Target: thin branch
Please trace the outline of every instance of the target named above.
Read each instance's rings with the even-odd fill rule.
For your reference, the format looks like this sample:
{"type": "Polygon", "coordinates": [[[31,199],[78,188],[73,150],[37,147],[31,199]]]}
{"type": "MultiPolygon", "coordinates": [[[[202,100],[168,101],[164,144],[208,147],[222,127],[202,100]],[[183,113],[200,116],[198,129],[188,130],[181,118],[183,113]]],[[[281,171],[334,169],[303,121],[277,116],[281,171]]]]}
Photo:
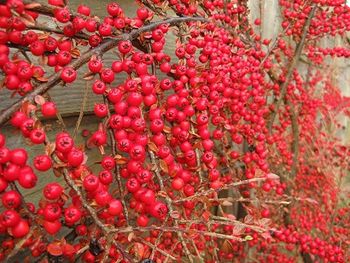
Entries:
{"type": "Polygon", "coordinates": [[[196,193],[195,195],[180,199],[173,201],[175,203],[179,203],[181,202],[194,200],[199,198],[203,196],[207,196],[213,193],[239,186],[244,185],[255,182],[261,182],[266,180],[269,178],[253,178],[251,179],[243,180],[238,182],[234,182],[229,184],[224,185],[221,187],[217,189],[210,189],[196,193]]]}
{"type": "Polygon", "coordinates": [[[161,249],[157,246],[143,239],[140,239],[140,243],[141,242],[145,244],[151,248],[155,251],[157,251],[161,254],[172,259],[172,260],[176,260],[177,259],[165,251],[161,249]]]}
{"type": "MultiPolygon", "coordinates": [[[[189,250],[188,249],[181,232],[177,232],[178,235],[186,255],[191,263],[193,262],[192,256],[189,250]]],[[[159,165],[156,165],[155,171],[154,171],[156,175],[160,185],[160,190],[165,193],[166,193],[166,189],[165,189],[163,181],[161,175],[159,171],[159,165]]],[[[174,210],[172,206],[172,201],[169,196],[166,196],[165,199],[170,214],[173,214],[174,210]]],[[[149,153],[151,160],[151,162],[156,164],[157,163],[156,160],[154,153],[150,150],[149,149],[149,153]]],[[[175,227],[178,227],[178,223],[176,219],[174,219],[174,223],[175,227]]],[[[163,227],[160,229],[164,229],[164,225],[163,227]]]]}
{"type": "Polygon", "coordinates": [[[27,235],[22,238],[18,241],[16,241],[16,245],[15,246],[10,253],[9,253],[4,262],[9,262],[10,259],[19,253],[19,252],[22,248],[22,247],[25,243],[28,240],[32,237],[34,230],[34,228],[32,227],[27,235]]]}
{"type": "Polygon", "coordinates": [[[83,119],[85,106],[88,98],[89,83],[87,80],[85,87],[83,96],[83,100],[82,101],[80,110],[78,119],[76,123],[76,126],[73,133],[73,138],[75,139],[81,123],[82,119],[83,119]]]}
{"type": "Polygon", "coordinates": [[[291,178],[294,178],[296,175],[298,171],[298,167],[299,147],[299,130],[298,119],[295,111],[294,106],[289,100],[287,103],[290,108],[290,115],[292,131],[292,136],[293,140],[292,143],[293,161],[291,171],[291,178]]]}
{"type": "MultiPolygon", "coordinates": [[[[63,175],[69,187],[74,190],[82,201],[82,205],[89,213],[94,221],[95,224],[102,230],[105,235],[109,235],[116,231],[115,229],[107,226],[103,223],[101,222],[96,213],[94,208],[90,206],[84,198],[84,197],[78,186],[75,183],[71,177],[66,169],[63,169],[63,175]]],[[[123,246],[113,239],[113,243],[117,246],[118,250],[120,251],[125,259],[129,260],[129,262],[135,262],[132,258],[126,251],[123,247],[121,247],[123,246]]],[[[57,157],[53,158],[57,160],[57,157]]]]}
{"type": "Polygon", "coordinates": [[[167,232],[174,232],[178,234],[180,233],[199,234],[205,236],[213,237],[215,238],[224,239],[235,240],[240,242],[244,242],[245,240],[236,236],[232,235],[225,234],[206,231],[195,229],[183,228],[177,227],[179,226],[169,227],[157,226],[151,225],[153,226],[143,227],[128,227],[123,229],[119,229],[118,232],[119,233],[141,232],[148,232],[152,230],[159,230],[167,232]]]}
{"type": "MultiPolygon", "coordinates": [[[[42,24],[36,23],[35,25],[31,25],[27,26],[27,29],[30,29],[45,32],[56,33],[54,34],[64,35],[64,33],[61,29],[57,28],[49,27],[42,24]]],[[[89,40],[89,35],[88,35],[84,33],[77,33],[72,37],[87,40],[89,40]]]]}
{"type": "MultiPolygon", "coordinates": [[[[129,40],[131,41],[135,39],[143,33],[150,31],[162,24],[176,25],[176,24],[196,21],[207,22],[208,19],[201,17],[174,17],[168,19],[157,21],[145,26],[138,29],[134,29],[128,33],[125,33],[116,38],[108,39],[98,46],[86,52],[73,62],[67,66],[69,66],[76,70],[78,69],[89,61],[94,54],[98,56],[108,51],[116,46],[120,41],[125,40],[129,40]]],[[[44,94],[46,92],[56,85],[61,82],[61,76],[60,78],[61,70],[51,76],[46,83],[40,85],[35,87],[34,91],[28,94],[10,106],[1,113],[0,118],[0,127],[9,120],[12,114],[20,108],[23,102],[28,101],[33,103],[35,96],[44,94]]]]}
{"type": "Polygon", "coordinates": [[[280,96],[271,115],[270,120],[268,124],[268,128],[270,133],[272,132],[272,128],[277,114],[280,107],[286,95],[288,86],[293,74],[293,72],[297,65],[299,61],[305,42],[308,31],[311,24],[312,18],[314,17],[317,7],[316,3],[312,7],[312,8],[304,25],[303,30],[300,41],[297,45],[296,48],[293,58],[287,67],[288,69],[285,80],[280,87],[281,93],[280,91],[280,96]]]}

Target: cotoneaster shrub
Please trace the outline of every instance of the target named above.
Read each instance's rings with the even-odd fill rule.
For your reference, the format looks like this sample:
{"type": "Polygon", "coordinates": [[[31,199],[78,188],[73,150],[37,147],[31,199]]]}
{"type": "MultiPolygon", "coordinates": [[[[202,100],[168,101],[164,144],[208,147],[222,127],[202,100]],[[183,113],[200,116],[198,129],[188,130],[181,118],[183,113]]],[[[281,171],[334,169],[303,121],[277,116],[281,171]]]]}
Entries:
{"type": "Polygon", "coordinates": [[[63,0],[49,0],[47,4],[18,0],[8,0],[0,6],[0,65],[3,88],[9,90],[18,101],[0,112],[0,127],[8,123],[17,131],[8,136],[23,136],[28,143],[20,148],[11,148],[5,135],[0,134],[0,187],[1,197],[0,236],[1,240],[0,259],[7,262],[22,251],[29,262],[162,262],[349,262],[349,207],[341,188],[348,175],[349,149],[335,134],[343,128],[338,116],[347,116],[348,100],[327,73],[327,63],[334,57],[349,58],[348,46],[323,47],[319,43],[324,38],[345,38],[350,26],[350,11],[343,0],[279,1],[282,18],[280,33],[276,40],[262,39],[257,30],[262,22],[259,18],[251,21],[247,1],[140,0],[134,17],[128,17],[117,3],[107,4],[107,17],[94,17],[92,7],[81,5],[74,11],[63,0]],[[59,110],[47,92],[53,88],[62,89],[68,95],[76,79],[84,79],[100,102],[94,105],[94,115],[100,122],[91,133],[84,131],[84,136],[88,136],[85,146],[77,143],[74,135],[64,130],[53,131],[56,139],[49,141],[45,118],[61,117],[59,110]],[[42,197],[38,204],[27,203],[21,189],[36,189],[37,181],[45,171],[55,176],[64,178],[64,183],[47,183],[40,193],[42,197]],[[99,148],[99,172],[94,174],[86,162],[92,147],[99,148]],[[27,150],[34,144],[42,145],[42,154],[30,157],[27,150]],[[58,27],[49,27],[39,21],[45,17],[52,19],[58,27]],[[105,56],[110,50],[117,54],[111,64],[106,63],[105,56]],[[165,46],[174,47],[174,54],[165,54],[165,46]],[[298,66],[306,62],[308,66],[307,73],[298,66]],[[175,42],[169,40],[170,34],[176,38],[175,42]]]}

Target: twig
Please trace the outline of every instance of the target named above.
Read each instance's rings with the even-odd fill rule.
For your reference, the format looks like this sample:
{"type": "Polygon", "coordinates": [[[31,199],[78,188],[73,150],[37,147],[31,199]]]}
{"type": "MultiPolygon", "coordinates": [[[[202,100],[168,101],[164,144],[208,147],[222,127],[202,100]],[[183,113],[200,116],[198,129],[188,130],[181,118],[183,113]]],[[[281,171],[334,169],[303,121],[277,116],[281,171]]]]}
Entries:
{"type": "MultiPolygon", "coordinates": [[[[186,255],[191,263],[193,262],[192,256],[189,250],[188,249],[181,232],[177,232],[178,235],[184,250],[186,255]]],[[[160,186],[161,191],[166,193],[166,192],[163,181],[159,172],[159,166],[157,165],[154,171],[158,179],[160,186]]],[[[172,205],[172,201],[169,196],[166,196],[165,199],[170,213],[171,215],[174,211],[172,205]]],[[[152,163],[156,163],[156,159],[154,153],[150,150],[148,150],[151,160],[152,163]]],[[[178,220],[174,219],[174,224],[177,228],[178,225],[177,221],[178,220]]]]}
{"type": "Polygon", "coordinates": [[[287,103],[290,108],[290,115],[292,131],[293,140],[292,144],[293,160],[291,171],[291,178],[294,178],[296,175],[298,171],[298,167],[299,147],[299,129],[297,116],[295,111],[294,106],[289,100],[287,103]]]}
{"type": "Polygon", "coordinates": [[[157,246],[143,239],[140,240],[140,241],[145,244],[151,248],[155,251],[157,251],[161,254],[172,259],[172,260],[176,260],[177,259],[165,251],[161,249],[157,246]]]}
{"type": "MultiPolygon", "coordinates": [[[[176,24],[196,21],[207,22],[208,19],[201,17],[175,17],[166,19],[154,22],[147,25],[138,29],[134,29],[128,33],[125,33],[116,38],[108,39],[98,46],[86,52],[73,62],[67,66],[69,66],[76,70],[78,69],[90,60],[93,55],[100,55],[108,51],[116,46],[120,41],[125,40],[129,40],[131,41],[135,39],[143,33],[150,31],[162,24],[176,25],[176,24]]],[[[0,126],[1,126],[8,121],[12,114],[20,108],[23,102],[27,101],[31,102],[34,101],[35,96],[44,94],[46,92],[56,85],[61,82],[60,71],[51,76],[46,83],[40,85],[35,87],[34,91],[28,94],[10,106],[1,113],[0,118],[0,126]]]]}
{"type": "Polygon", "coordinates": [[[268,124],[268,128],[270,133],[272,132],[272,129],[276,116],[284,98],[286,96],[287,88],[291,79],[293,72],[299,61],[305,42],[308,31],[311,24],[312,18],[314,17],[317,7],[316,3],[312,7],[312,8],[304,25],[302,34],[300,42],[297,44],[295,52],[293,58],[287,67],[288,69],[285,80],[282,84],[280,88],[281,92],[280,91],[280,96],[276,103],[275,107],[272,113],[271,114],[270,120],[268,124]]]}
{"type": "Polygon", "coordinates": [[[15,246],[10,253],[9,253],[4,262],[9,262],[9,260],[19,252],[22,248],[22,247],[27,240],[33,235],[34,229],[33,227],[32,227],[27,235],[22,238],[20,239],[22,240],[17,241],[15,246]]]}
{"type": "Polygon", "coordinates": [[[147,232],[153,230],[161,230],[167,232],[174,232],[178,234],[180,233],[199,234],[206,236],[222,239],[228,239],[235,240],[240,242],[244,242],[245,240],[236,236],[219,233],[212,232],[195,229],[183,228],[181,228],[177,226],[171,227],[155,226],[151,225],[153,226],[143,227],[127,227],[123,229],[119,229],[118,232],[119,233],[141,232],[147,232]]]}
{"type": "MultiPolygon", "coordinates": [[[[263,66],[264,63],[270,55],[274,49],[278,42],[279,38],[280,37],[276,37],[270,48],[268,50],[265,56],[260,63],[260,67],[263,66]]],[[[284,29],[283,34],[288,30],[289,30],[290,26],[290,24],[284,29]]]]}
{"type": "Polygon", "coordinates": [[[198,198],[203,196],[207,196],[213,193],[217,192],[234,187],[236,187],[247,184],[255,182],[261,182],[266,180],[269,178],[254,178],[250,179],[244,180],[238,182],[234,182],[229,184],[224,185],[221,187],[217,189],[210,189],[205,191],[199,192],[196,194],[195,195],[172,201],[175,203],[179,203],[181,202],[194,200],[198,198]]]}
{"type": "Polygon", "coordinates": [[[75,139],[80,126],[81,122],[83,118],[85,106],[88,98],[89,82],[87,81],[85,86],[83,98],[81,105],[81,106],[78,119],[76,123],[76,126],[73,133],[73,138],[75,139]]]}
{"type": "MultiPolygon", "coordinates": [[[[92,218],[95,224],[102,230],[105,235],[109,235],[117,231],[114,227],[112,227],[106,226],[105,224],[101,222],[96,213],[94,208],[92,207],[88,204],[79,188],[70,176],[67,170],[64,168],[62,172],[62,173],[67,184],[70,188],[74,190],[82,202],[82,206],[88,211],[92,218]]],[[[120,244],[113,239],[113,243],[117,246],[118,249],[122,254],[125,259],[129,260],[129,262],[135,262],[132,258],[120,244]]],[[[53,156],[54,161],[58,161],[57,156],[53,156]]]]}
{"type": "MultiPolygon", "coordinates": [[[[29,29],[45,32],[56,33],[54,34],[64,35],[64,32],[61,30],[57,28],[54,28],[50,27],[40,24],[36,23],[35,25],[30,25],[26,27],[29,29]]],[[[88,40],[89,38],[89,36],[87,34],[83,33],[78,33],[73,36],[75,38],[83,39],[84,40],[88,40]]]]}

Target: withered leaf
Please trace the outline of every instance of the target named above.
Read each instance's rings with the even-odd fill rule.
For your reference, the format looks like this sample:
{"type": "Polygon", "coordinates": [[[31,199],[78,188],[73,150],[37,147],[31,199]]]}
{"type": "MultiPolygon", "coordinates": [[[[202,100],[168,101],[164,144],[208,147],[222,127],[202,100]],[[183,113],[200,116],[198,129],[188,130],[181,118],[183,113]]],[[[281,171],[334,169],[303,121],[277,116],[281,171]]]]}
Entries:
{"type": "Polygon", "coordinates": [[[73,48],[70,52],[73,58],[77,58],[80,57],[81,54],[79,49],[77,48],[73,48]]]}
{"type": "Polygon", "coordinates": [[[163,129],[164,132],[167,133],[171,133],[171,128],[170,127],[165,125],[163,129]]]}
{"type": "Polygon", "coordinates": [[[166,192],[162,191],[159,191],[157,194],[157,196],[166,198],[168,196],[166,192]]]}
{"type": "Polygon", "coordinates": [[[227,240],[224,240],[220,248],[220,251],[223,251],[225,253],[232,253],[233,251],[233,247],[230,241],[226,239],[227,240]]]}
{"type": "Polygon", "coordinates": [[[55,151],[55,143],[48,143],[45,147],[45,151],[46,155],[50,155],[49,156],[55,151]]]}
{"type": "Polygon", "coordinates": [[[53,172],[56,177],[60,177],[62,174],[60,170],[55,168],[54,167],[53,172]]]}
{"type": "Polygon", "coordinates": [[[122,165],[127,163],[127,159],[123,157],[121,158],[116,160],[116,164],[121,165],[122,165]]]}
{"type": "Polygon", "coordinates": [[[55,256],[59,256],[63,254],[62,248],[60,244],[57,242],[53,242],[55,243],[50,243],[47,247],[47,251],[50,255],[55,256]]]}
{"type": "Polygon", "coordinates": [[[251,215],[247,215],[244,219],[244,221],[246,224],[250,224],[253,223],[253,219],[254,220],[252,216],[251,215]]]}
{"type": "Polygon", "coordinates": [[[244,232],[245,228],[246,227],[242,224],[239,224],[239,223],[235,225],[232,231],[232,235],[238,236],[242,234],[244,232]]]}
{"type": "Polygon", "coordinates": [[[36,79],[37,80],[41,82],[47,82],[48,80],[48,78],[44,77],[35,77],[36,79]]]}
{"type": "Polygon", "coordinates": [[[170,216],[175,219],[179,219],[180,217],[180,213],[177,211],[172,211],[172,214],[171,212],[170,216]]]}
{"type": "Polygon", "coordinates": [[[34,99],[35,103],[39,105],[43,105],[45,102],[45,98],[44,97],[40,95],[36,95],[34,99]]]}
{"type": "Polygon", "coordinates": [[[154,152],[158,152],[158,149],[156,145],[152,142],[148,142],[148,146],[151,151],[154,152]]]}
{"type": "Polygon", "coordinates": [[[280,178],[281,177],[273,173],[269,173],[265,176],[268,178],[274,180],[279,180],[280,178]]]}
{"type": "Polygon", "coordinates": [[[23,23],[27,26],[33,26],[35,25],[35,21],[32,16],[29,15],[25,13],[24,13],[22,14],[21,14],[20,18],[23,23]]]}
{"type": "Polygon", "coordinates": [[[205,211],[202,215],[202,217],[205,221],[209,221],[210,217],[211,217],[211,213],[209,211],[205,211]]]}
{"type": "Polygon", "coordinates": [[[130,243],[133,239],[135,235],[135,233],[134,232],[130,232],[127,238],[130,243]]]}
{"type": "Polygon", "coordinates": [[[161,170],[165,173],[168,173],[169,169],[168,171],[168,166],[165,162],[164,160],[160,160],[159,162],[161,170]]]}
{"type": "Polygon", "coordinates": [[[30,3],[25,5],[25,9],[33,9],[41,6],[41,4],[37,2],[32,2],[34,3],[30,3]]]}
{"type": "Polygon", "coordinates": [[[233,204],[233,203],[229,201],[225,200],[222,202],[222,206],[226,207],[234,205],[233,204]]]}

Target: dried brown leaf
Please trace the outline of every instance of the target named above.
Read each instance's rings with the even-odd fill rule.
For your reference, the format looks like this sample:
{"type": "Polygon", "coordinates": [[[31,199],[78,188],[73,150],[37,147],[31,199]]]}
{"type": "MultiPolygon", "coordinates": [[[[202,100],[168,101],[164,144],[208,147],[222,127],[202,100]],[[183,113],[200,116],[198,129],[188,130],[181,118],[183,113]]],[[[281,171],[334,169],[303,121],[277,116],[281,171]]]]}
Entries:
{"type": "Polygon", "coordinates": [[[37,2],[32,2],[34,3],[30,3],[25,5],[25,9],[33,9],[39,7],[41,7],[41,4],[37,2]]]}
{"type": "Polygon", "coordinates": [[[35,25],[35,21],[32,16],[29,15],[25,13],[24,13],[22,14],[21,14],[20,18],[23,23],[27,26],[33,26],[35,25]]]}
{"type": "Polygon", "coordinates": [[[165,173],[168,173],[169,169],[168,171],[168,166],[164,160],[160,160],[159,165],[160,165],[160,169],[165,173]]]}
{"type": "Polygon", "coordinates": [[[234,205],[233,204],[233,203],[229,201],[225,200],[222,202],[222,206],[226,207],[234,205]]]}
{"type": "Polygon", "coordinates": [[[73,48],[70,52],[73,58],[77,58],[80,57],[81,53],[79,49],[77,48],[73,48]]]}
{"type": "Polygon", "coordinates": [[[55,143],[48,143],[45,147],[45,153],[50,156],[55,150],[55,143]]]}
{"type": "Polygon", "coordinates": [[[172,211],[170,214],[171,217],[175,219],[179,219],[180,217],[180,213],[177,211],[172,211]]]}
{"type": "Polygon", "coordinates": [[[202,217],[205,221],[209,221],[210,217],[211,217],[211,213],[209,211],[205,211],[202,215],[202,217]]]}
{"type": "Polygon", "coordinates": [[[224,240],[220,248],[220,251],[223,251],[225,253],[232,253],[233,251],[233,247],[230,241],[226,239],[227,240],[224,240]]]}
{"type": "Polygon", "coordinates": [[[134,232],[130,232],[127,238],[130,243],[133,239],[135,235],[135,233],[134,232]]]}
{"type": "Polygon", "coordinates": [[[122,165],[127,163],[127,159],[123,157],[121,158],[116,160],[116,164],[121,165],[122,165]]]}
{"type": "Polygon", "coordinates": [[[148,146],[151,151],[154,152],[158,152],[158,147],[152,142],[148,142],[148,146]]]}
{"type": "Polygon", "coordinates": [[[171,133],[171,128],[170,127],[165,125],[163,129],[164,132],[167,133],[171,133]]]}
{"type": "Polygon", "coordinates": [[[36,95],[34,99],[35,103],[39,105],[43,105],[45,102],[45,98],[44,97],[40,95],[36,95]]]}

